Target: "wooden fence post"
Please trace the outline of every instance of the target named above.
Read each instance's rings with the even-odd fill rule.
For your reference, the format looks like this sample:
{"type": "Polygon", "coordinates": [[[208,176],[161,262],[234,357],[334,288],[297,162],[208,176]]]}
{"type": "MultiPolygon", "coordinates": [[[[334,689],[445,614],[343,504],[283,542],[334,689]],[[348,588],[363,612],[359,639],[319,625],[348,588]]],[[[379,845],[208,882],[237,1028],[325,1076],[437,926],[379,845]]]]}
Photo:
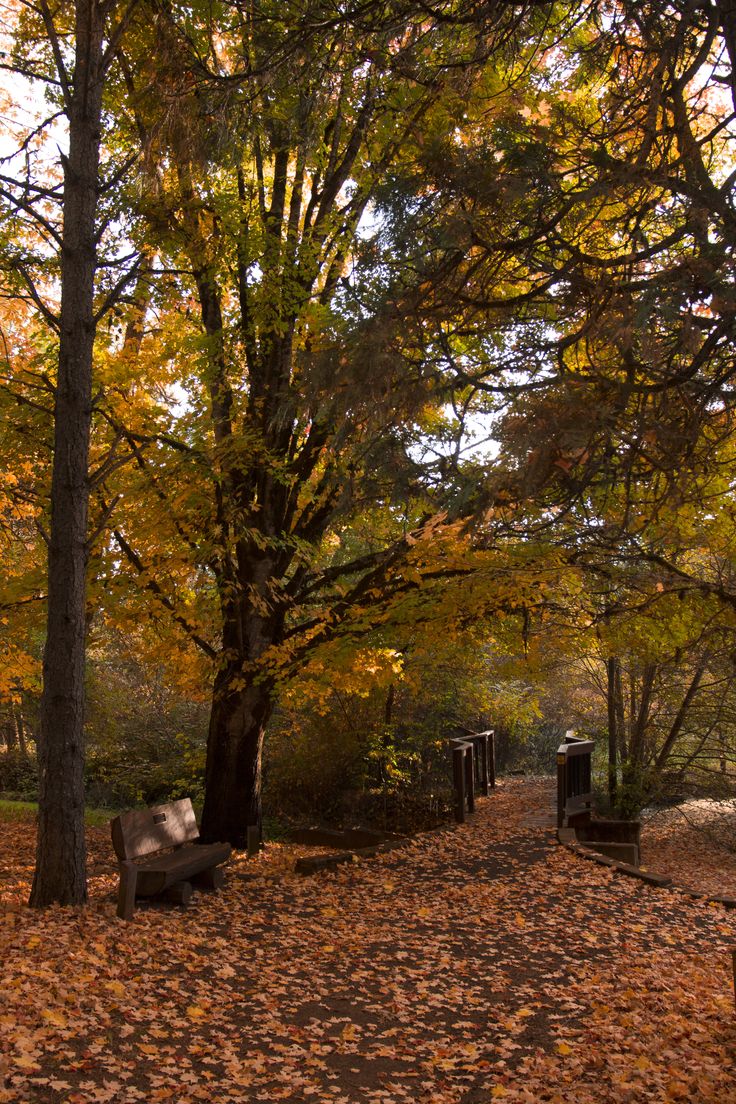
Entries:
{"type": "Polygon", "coordinates": [[[564,824],[567,790],[567,780],[566,776],[567,760],[567,756],[562,752],[558,752],[557,757],[557,825],[558,829],[562,828],[564,824]]]}
{"type": "Polygon", "coordinates": [[[465,819],[465,769],[464,765],[465,759],[464,750],[462,747],[452,746],[452,756],[453,780],[455,799],[455,819],[457,823],[463,823],[465,819]]]}
{"type": "Polygon", "coordinates": [[[465,747],[465,777],[467,804],[468,813],[472,813],[475,811],[474,782],[475,763],[474,762],[474,745],[471,743],[465,747]]]}
{"type": "Polygon", "coordinates": [[[488,797],[491,787],[495,788],[496,783],[495,766],[495,746],[493,729],[485,732],[470,734],[466,737],[454,737],[449,740],[452,757],[453,786],[455,801],[455,818],[458,823],[464,822],[466,812],[475,812],[475,792],[488,797]]]}
{"type": "Polygon", "coordinates": [[[488,796],[489,792],[489,735],[487,732],[482,734],[479,739],[480,747],[480,760],[481,772],[480,785],[481,791],[484,796],[488,796]]]}
{"type": "Polygon", "coordinates": [[[259,825],[248,825],[246,831],[246,839],[247,853],[248,857],[252,857],[258,854],[260,850],[261,840],[261,835],[259,825]]]}

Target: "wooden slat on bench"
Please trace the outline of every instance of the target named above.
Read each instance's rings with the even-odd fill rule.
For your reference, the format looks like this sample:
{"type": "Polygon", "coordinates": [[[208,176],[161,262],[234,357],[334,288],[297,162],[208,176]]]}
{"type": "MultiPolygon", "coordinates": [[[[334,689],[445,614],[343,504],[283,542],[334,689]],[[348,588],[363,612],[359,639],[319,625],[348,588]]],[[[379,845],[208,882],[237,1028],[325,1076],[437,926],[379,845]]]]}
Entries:
{"type": "Polygon", "coordinates": [[[135,810],[122,814],[111,821],[111,832],[114,849],[119,860],[134,859],[159,850],[197,840],[199,835],[192,803],[188,797],[177,801],[143,810],[135,810]]]}
{"type": "Polygon", "coordinates": [[[184,881],[227,860],[232,852],[228,843],[215,843],[215,844],[191,846],[162,855],[158,855],[137,865],[137,892],[144,896],[157,894],[178,881],[184,881]]]}

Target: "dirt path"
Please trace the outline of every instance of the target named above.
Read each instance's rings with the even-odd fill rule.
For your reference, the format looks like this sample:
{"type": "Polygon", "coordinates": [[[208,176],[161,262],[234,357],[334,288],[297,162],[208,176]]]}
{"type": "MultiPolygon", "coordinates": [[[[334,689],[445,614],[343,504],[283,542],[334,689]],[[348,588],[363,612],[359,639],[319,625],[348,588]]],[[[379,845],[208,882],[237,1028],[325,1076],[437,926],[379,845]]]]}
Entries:
{"type": "Polygon", "coordinates": [[[101,873],[95,884],[100,896],[84,914],[55,909],[40,915],[24,910],[0,917],[2,1066],[0,1101],[134,1104],[139,1101],[286,1102],[480,1104],[497,1099],[559,1102],[680,1101],[736,1103],[734,1007],[728,948],[736,943],[736,921],[722,910],[642,885],[582,861],[554,844],[549,783],[511,779],[481,805],[472,825],[420,838],[403,850],[311,878],[268,874],[279,861],[261,864],[262,875],[246,879],[254,864],[237,863],[220,897],[200,896],[185,915],[169,908],[142,908],[128,926],[114,918],[110,876],[101,873]]]}

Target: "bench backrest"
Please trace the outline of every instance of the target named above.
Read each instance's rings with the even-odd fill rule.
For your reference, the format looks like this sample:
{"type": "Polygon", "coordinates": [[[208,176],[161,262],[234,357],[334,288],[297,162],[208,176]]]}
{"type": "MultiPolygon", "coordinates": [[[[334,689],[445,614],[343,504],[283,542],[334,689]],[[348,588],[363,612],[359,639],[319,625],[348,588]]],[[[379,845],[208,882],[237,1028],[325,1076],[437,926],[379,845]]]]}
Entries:
{"type": "Polygon", "coordinates": [[[174,802],[121,814],[110,821],[112,841],[117,857],[121,861],[143,857],[164,849],[190,842],[200,838],[190,797],[184,798],[174,802]]]}

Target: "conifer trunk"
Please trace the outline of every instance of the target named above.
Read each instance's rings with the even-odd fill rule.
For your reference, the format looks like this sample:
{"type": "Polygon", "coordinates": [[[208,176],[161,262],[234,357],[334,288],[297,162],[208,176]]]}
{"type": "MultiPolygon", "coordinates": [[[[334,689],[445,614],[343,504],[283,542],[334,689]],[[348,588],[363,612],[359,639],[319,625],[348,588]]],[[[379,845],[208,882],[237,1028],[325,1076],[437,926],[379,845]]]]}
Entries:
{"type": "Polygon", "coordinates": [[[616,706],[617,682],[619,675],[617,658],[612,656],[607,659],[607,702],[608,724],[608,789],[610,805],[612,809],[616,807],[618,782],[617,776],[618,768],[617,710],[616,706]]]}
{"type": "Polygon", "coordinates": [[[30,905],[40,907],[55,903],[79,905],[87,900],[84,825],[84,751],[85,585],[87,560],[88,460],[91,412],[93,344],[95,335],[94,293],[103,64],[103,16],[96,0],[78,0],[76,7],[76,45],[74,75],[68,103],[69,155],[64,164],[64,214],[61,278],[60,349],[54,416],[54,451],[51,494],[47,630],[43,661],[43,684],[38,741],[39,773],[39,815],[36,865],[30,905]]]}

